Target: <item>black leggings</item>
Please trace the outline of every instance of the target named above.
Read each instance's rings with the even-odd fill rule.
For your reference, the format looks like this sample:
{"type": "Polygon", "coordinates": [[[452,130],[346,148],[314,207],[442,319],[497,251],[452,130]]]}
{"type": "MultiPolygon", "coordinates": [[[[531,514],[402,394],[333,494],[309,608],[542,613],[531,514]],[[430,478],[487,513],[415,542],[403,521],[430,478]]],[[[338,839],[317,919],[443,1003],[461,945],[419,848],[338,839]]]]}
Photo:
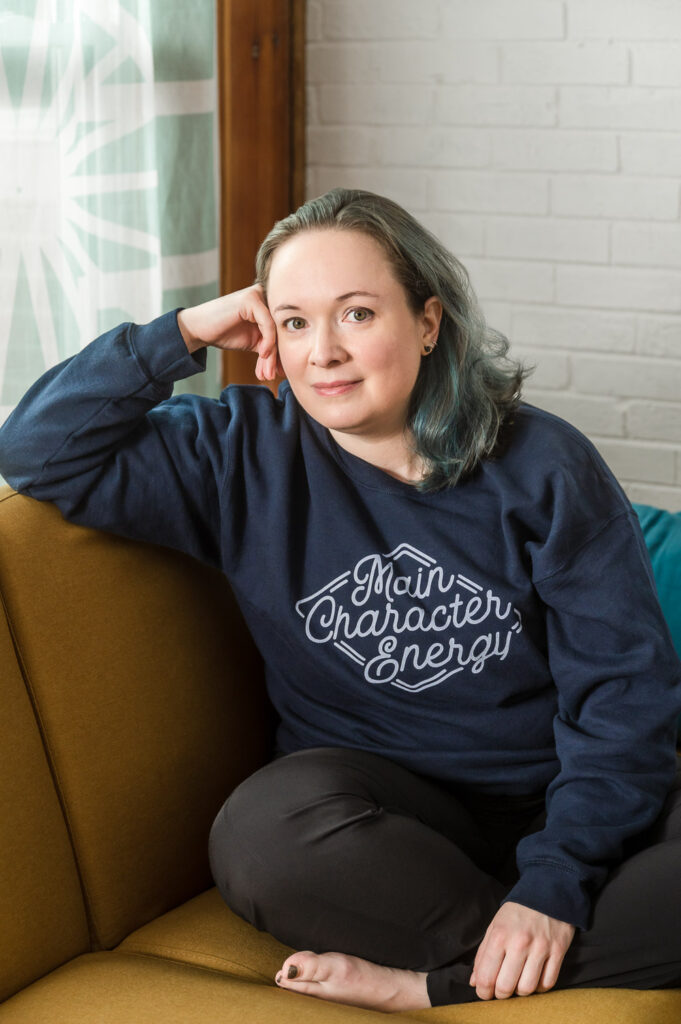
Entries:
{"type": "MultiPolygon", "coordinates": [[[[353,954],[376,963],[427,972],[428,995],[433,1006],[478,1000],[468,982],[477,948],[500,902],[516,881],[515,848],[519,838],[543,827],[545,797],[470,797],[374,754],[338,747],[318,747],[275,758],[236,788],[217,816],[210,833],[209,852],[213,877],[226,904],[242,918],[295,949],[353,954]]],[[[663,988],[681,984],[681,777],[679,774],[656,824],[631,847],[626,860],[612,871],[595,904],[591,929],[577,932],[563,962],[556,988],[594,987],[663,988]]]]}

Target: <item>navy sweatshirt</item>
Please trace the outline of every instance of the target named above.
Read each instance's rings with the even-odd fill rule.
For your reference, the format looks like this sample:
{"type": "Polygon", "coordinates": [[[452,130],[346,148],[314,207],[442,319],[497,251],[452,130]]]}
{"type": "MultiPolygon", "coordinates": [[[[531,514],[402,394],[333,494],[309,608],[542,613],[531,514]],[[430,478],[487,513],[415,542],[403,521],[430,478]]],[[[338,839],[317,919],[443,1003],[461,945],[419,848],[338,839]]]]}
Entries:
{"type": "Polygon", "coordinates": [[[268,692],[280,719],[276,743],[285,752],[320,745],[355,747],[381,754],[419,773],[482,793],[528,794],[546,791],[547,826],[518,843],[519,880],[506,898],[586,929],[594,896],[631,838],[655,821],[674,774],[676,721],[681,705],[681,671],[655,592],[651,568],[637,518],[618,484],[588,439],[563,420],[525,404],[517,410],[506,447],[456,487],[426,495],[338,447],[327,431],[303,412],[286,383],[276,399],[267,388],[229,386],[217,400],[186,394],[171,397],[174,383],[206,368],[206,351],[188,354],[173,311],[145,326],[121,325],[47,372],[33,385],[0,430],[0,471],[17,491],[55,503],[69,521],[178,549],[226,572],[265,663],[268,692]]]}

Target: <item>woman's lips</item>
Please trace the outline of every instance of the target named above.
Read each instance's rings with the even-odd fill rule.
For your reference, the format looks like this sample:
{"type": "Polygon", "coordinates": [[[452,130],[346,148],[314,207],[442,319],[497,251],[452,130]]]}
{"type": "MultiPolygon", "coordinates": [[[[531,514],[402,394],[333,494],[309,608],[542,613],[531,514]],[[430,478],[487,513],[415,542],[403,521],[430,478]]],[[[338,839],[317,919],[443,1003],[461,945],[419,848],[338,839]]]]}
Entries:
{"type": "Polygon", "coordinates": [[[348,393],[359,385],[362,382],[359,380],[343,380],[324,383],[319,383],[311,385],[319,395],[331,397],[348,393]]]}

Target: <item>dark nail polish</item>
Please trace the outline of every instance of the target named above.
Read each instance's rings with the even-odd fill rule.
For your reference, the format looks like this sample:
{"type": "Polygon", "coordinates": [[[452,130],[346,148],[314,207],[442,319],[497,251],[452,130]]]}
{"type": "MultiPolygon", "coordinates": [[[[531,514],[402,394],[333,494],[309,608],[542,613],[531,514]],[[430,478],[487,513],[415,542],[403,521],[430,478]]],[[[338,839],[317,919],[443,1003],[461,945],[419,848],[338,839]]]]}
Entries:
{"type": "Polygon", "coordinates": [[[292,979],[296,977],[298,973],[298,968],[294,965],[290,965],[288,971],[288,979],[292,979]]]}

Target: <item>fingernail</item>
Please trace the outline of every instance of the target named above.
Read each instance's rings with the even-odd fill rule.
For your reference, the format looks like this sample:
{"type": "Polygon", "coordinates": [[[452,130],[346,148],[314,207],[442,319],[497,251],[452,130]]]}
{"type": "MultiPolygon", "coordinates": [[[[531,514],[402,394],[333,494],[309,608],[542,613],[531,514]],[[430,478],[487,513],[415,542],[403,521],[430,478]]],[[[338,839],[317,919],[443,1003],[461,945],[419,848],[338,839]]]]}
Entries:
{"type": "Polygon", "coordinates": [[[288,971],[288,979],[292,979],[296,977],[298,973],[298,968],[294,965],[290,965],[288,971]]]}

